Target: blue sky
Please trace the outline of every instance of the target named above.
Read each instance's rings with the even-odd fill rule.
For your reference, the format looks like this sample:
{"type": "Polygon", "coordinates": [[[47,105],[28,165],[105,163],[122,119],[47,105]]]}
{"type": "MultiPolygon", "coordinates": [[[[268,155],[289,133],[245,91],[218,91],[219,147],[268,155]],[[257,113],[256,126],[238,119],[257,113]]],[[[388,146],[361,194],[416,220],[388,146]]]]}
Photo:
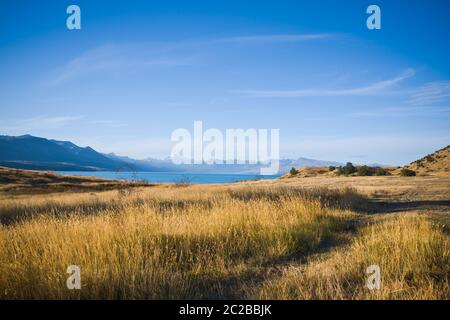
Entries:
{"type": "Polygon", "coordinates": [[[42,1],[2,0],[0,7],[0,134],[18,135],[29,134],[70,141],[105,152],[113,152],[138,158],[169,156],[171,146],[170,135],[177,128],[192,129],[194,120],[202,120],[205,128],[280,128],[281,157],[304,157],[361,163],[405,164],[450,143],[450,94],[450,2],[446,1],[198,1],[42,1]],[[81,7],[82,30],[69,31],[66,27],[66,9],[72,3],[81,7]],[[368,30],[366,9],[372,3],[381,7],[382,30],[368,30]]]}

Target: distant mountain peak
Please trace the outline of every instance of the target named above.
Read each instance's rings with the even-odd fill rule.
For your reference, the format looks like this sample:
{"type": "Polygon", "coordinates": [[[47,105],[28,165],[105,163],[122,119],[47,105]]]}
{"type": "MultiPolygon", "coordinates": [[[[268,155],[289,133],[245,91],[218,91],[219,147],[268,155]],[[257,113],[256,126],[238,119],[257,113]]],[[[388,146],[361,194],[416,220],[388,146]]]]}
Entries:
{"type": "MultiPolygon", "coordinates": [[[[17,136],[0,136],[0,166],[28,169],[57,170],[93,170],[114,171],[118,170],[137,171],[161,171],[184,172],[233,173],[253,173],[258,174],[263,164],[205,164],[197,165],[189,164],[175,165],[170,157],[163,159],[148,158],[144,160],[137,160],[124,156],[120,156],[114,153],[103,154],[96,151],[90,146],[80,147],[70,141],[53,140],[29,135],[17,136]]],[[[300,157],[296,159],[280,159],[280,174],[287,172],[293,167],[299,168],[309,166],[337,166],[342,164],[337,162],[317,160],[300,157]]]]}

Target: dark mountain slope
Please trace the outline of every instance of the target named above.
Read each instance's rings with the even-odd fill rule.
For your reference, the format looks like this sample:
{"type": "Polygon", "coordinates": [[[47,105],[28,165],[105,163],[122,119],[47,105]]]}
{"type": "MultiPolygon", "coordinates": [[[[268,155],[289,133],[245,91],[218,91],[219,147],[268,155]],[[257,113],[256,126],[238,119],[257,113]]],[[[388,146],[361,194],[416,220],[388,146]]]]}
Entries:
{"type": "Polygon", "coordinates": [[[124,163],[107,157],[89,147],[81,148],[70,142],[50,140],[28,135],[14,137],[12,136],[0,136],[0,164],[4,166],[27,169],[80,170],[115,170],[119,167],[124,165],[124,163]]]}

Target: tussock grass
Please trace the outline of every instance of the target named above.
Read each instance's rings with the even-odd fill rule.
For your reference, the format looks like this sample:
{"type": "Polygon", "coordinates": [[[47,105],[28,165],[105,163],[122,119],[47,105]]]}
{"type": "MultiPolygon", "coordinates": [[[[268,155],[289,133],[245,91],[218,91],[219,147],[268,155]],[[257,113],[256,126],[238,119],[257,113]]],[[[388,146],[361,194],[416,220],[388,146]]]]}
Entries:
{"type": "Polygon", "coordinates": [[[356,210],[365,208],[367,204],[364,197],[357,193],[355,189],[351,188],[331,189],[320,187],[305,189],[305,188],[281,186],[279,187],[271,187],[247,188],[233,189],[228,191],[232,198],[244,201],[259,200],[274,202],[282,200],[297,199],[302,199],[306,201],[319,201],[322,206],[340,209],[349,209],[356,210]]]}
{"type": "Polygon", "coordinates": [[[118,191],[24,196],[0,198],[0,299],[202,299],[207,298],[352,299],[412,299],[449,298],[449,237],[422,216],[408,216],[381,220],[364,228],[348,246],[338,248],[318,259],[316,254],[349,237],[361,215],[354,211],[366,205],[366,200],[352,189],[303,188],[283,186],[258,187],[235,184],[227,186],[187,186],[182,188],[165,186],[139,189],[129,192],[118,191]],[[368,291],[365,287],[366,267],[372,264],[380,265],[382,272],[382,291],[368,291]],[[70,264],[81,267],[82,290],[66,289],[67,268],[70,264]]]}
{"type": "Polygon", "coordinates": [[[283,270],[280,276],[267,281],[259,288],[251,293],[262,299],[439,299],[450,299],[450,238],[423,216],[413,214],[404,216],[394,217],[364,228],[360,234],[348,248],[335,250],[332,254],[320,259],[315,260],[304,266],[292,266],[283,270]],[[367,277],[366,268],[373,264],[381,266],[381,290],[370,290],[365,286],[367,277]]]}
{"type": "Polygon", "coordinates": [[[315,251],[325,242],[339,237],[354,214],[347,210],[333,208],[326,198],[339,198],[349,204],[359,198],[350,190],[343,191],[317,190],[309,192],[296,190],[292,188],[274,189],[275,198],[268,190],[241,188],[202,188],[189,187],[144,191],[125,196],[112,192],[98,196],[85,194],[37,200],[24,199],[2,203],[0,210],[5,215],[24,215],[25,219],[14,219],[0,227],[0,285],[2,298],[57,299],[83,298],[90,299],[233,298],[240,294],[239,289],[243,282],[262,274],[265,266],[288,257],[303,257],[315,251]],[[69,265],[77,265],[81,267],[82,290],[69,291],[66,287],[66,270],[69,265]]]}

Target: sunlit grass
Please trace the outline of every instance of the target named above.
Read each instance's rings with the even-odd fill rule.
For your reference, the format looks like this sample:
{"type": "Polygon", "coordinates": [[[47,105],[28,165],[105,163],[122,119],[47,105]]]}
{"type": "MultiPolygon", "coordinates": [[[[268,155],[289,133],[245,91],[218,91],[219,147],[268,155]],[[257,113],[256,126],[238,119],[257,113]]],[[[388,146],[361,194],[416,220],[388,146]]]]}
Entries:
{"type": "Polygon", "coordinates": [[[3,223],[0,227],[0,297],[4,299],[190,299],[213,298],[347,299],[386,298],[448,298],[449,238],[423,217],[406,217],[378,222],[363,229],[356,238],[350,239],[356,224],[363,216],[354,211],[366,206],[366,200],[351,189],[340,189],[276,187],[233,186],[154,187],[125,192],[110,191],[106,192],[24,196],[0,200],[0,212],[3,223]],[[371,264],[379,264],[383,273],[382,291],[370,292],[365,288],[365,268],[371,264]],[[68,265],[78,265],[81,269],[82,290],[68,290],[66,285],[68,265]],[[315,253],[330,251],[330,246],[337,245],[336,249],[317,260],[315,253]]]}
{"type": "Polygon", "coordinates": [[[413,215],[392,217],[376,224],[364,228],[359,235],[347,249],[340,248],[323,258],[312,261],[306,265],[298,266],[293,265],[284,269],[281,275],[269,280],[253,292],[258,298],[267,299],[450,299],[450,240],[448,236],[440,231],[438,226],[434,225],[423,216],[413,215]],[[366,268],[371,265],[379,265],[381,272],[381,290],[369,290],[366,285],[367,276],[366,268]]]}
{"type": "MultiPolygon", "coordinates": [[[[70,198],[39,202],[39,210],[23,219],[0,228],[0,284],[5,298],[209,298],[221,298],[235,295],[234,288],[251,273],[259,272],[263,264],[292,255],[305,255],[313,251],[324,241],[338,235],[346,225],[350,212],[332,208],[331,204],[344,197],[355,197],[351,191],[332,191],[328,190],[309,192],[292,189],[275,190],[276,197],[268,198],[267,190],[259,189],[253,191],[245,189],[223,190],[207,193],[188,188],[160,192],[128,195],[119,199],[113,195],[98,199],[84,195],[77,201],[70,198]],[[68,265],[80,265],[82,277],[82,291],[69,291],[65,285],[67,275],[65,271],[68,265]],[[250,195],[251,199],[241,198],[250,195]]],[[[32,200],[24,200],[16,205],[16,210],[33,211],[32,200]]],[[[11,210],[11,203],[7,203],[4,209],[11,210]]]]}

